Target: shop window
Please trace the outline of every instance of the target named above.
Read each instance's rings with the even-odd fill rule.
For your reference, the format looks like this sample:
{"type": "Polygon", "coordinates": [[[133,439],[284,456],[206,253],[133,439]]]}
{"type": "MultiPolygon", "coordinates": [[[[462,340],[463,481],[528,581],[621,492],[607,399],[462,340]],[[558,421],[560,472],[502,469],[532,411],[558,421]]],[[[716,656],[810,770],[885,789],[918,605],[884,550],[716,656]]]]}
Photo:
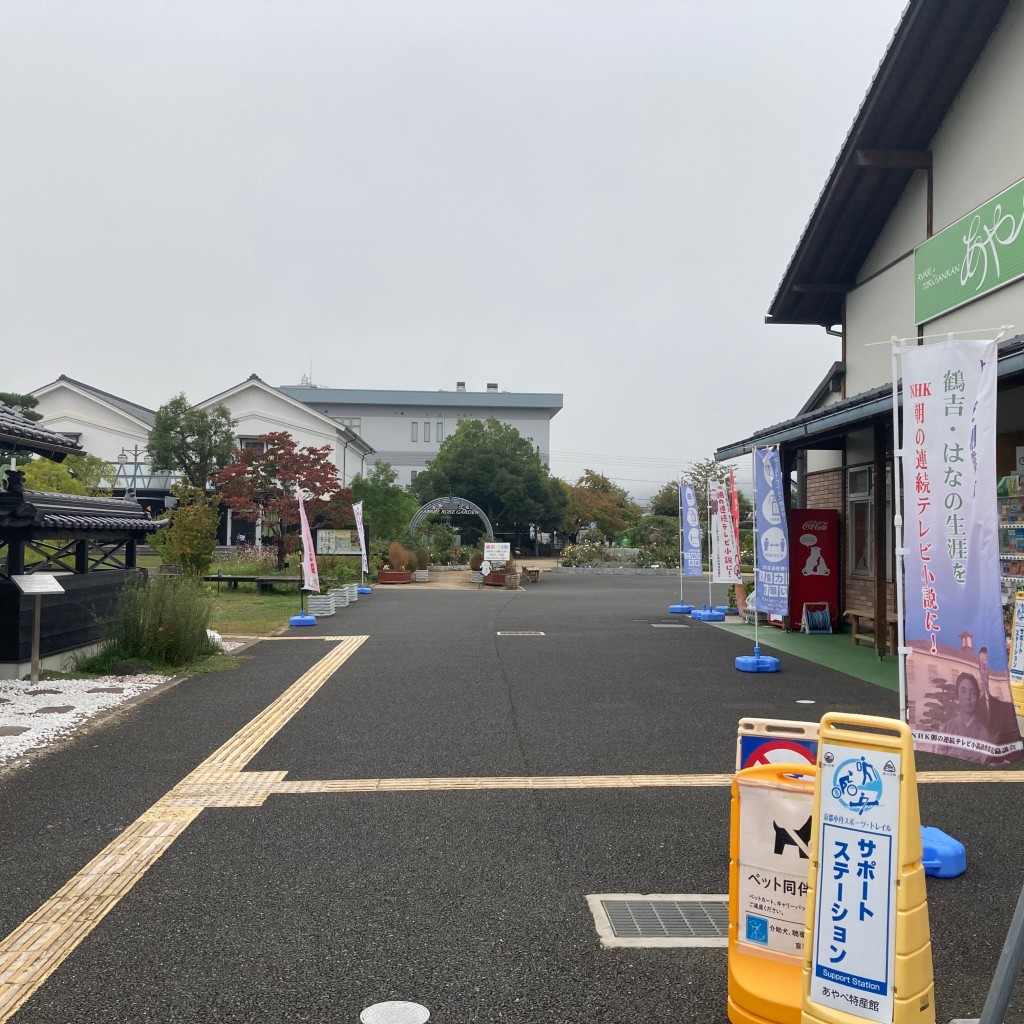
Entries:
{"type": "MultiPolygon", "coordinates": [[[[874,534],[875,497],[874,492],[874,475],[872,467],[857,467],[848,470],[848,513],[847,524],[849,572],[851,576],[873,578],[875,569],[874,534]]],[[[887,466],[885,477],[885,495],[886,553],[885,561],[886,579],[891,582],[893,578],[894,545],[893,524],[893,490],[891,466],[887,466]]]]}
{"type": "Polygon", "coordinates": [[[851,576],[864,577],[873,577],[874,570],[873,549],[873,503],[872,470],[869,466],[848,470],[848,563],[851,576]]]}

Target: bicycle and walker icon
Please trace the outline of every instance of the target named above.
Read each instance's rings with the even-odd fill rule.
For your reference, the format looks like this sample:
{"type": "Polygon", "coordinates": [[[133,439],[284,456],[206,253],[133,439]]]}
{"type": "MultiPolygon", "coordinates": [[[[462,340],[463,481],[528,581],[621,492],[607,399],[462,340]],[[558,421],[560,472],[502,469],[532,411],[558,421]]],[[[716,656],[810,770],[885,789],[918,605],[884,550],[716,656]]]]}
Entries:
{"type": "Polygon", "coordinates": [[[833,774],[831,795],[849,810],[861,815],[866,811],[879,806],[882,797],[883,785],[882,780],[877,770],[865,757],[859,756],[848,760],[839,765],[833,774]]]}

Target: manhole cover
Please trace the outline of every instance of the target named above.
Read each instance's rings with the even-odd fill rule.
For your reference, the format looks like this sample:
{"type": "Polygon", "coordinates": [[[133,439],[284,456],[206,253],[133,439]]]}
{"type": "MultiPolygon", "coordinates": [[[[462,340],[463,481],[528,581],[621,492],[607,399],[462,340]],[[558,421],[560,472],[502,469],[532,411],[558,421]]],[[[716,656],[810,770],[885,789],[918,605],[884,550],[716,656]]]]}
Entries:
{"type": "Polygon", "coordinates": [[[677,894],[655,895],[629,894],[599,894],[587,896],[602,945],[608,947],[623,946],[658,947],[671,946],[726,946],[728,939],[728,895],[701,895],[677,894]]]}
{"type": "Polygon", "coordinates": [[[497,636],[546,636],[546,633],[538,631],[497,631],[497,636]]]}
{"type": "Polygon", "coordinates": [[[368,1006],[360,1014],[360,1024],[425,1024],[429,1019],[431,1013],[423,1006],[414,1002],[402,1001],[389,1001],[368,1006]]]}

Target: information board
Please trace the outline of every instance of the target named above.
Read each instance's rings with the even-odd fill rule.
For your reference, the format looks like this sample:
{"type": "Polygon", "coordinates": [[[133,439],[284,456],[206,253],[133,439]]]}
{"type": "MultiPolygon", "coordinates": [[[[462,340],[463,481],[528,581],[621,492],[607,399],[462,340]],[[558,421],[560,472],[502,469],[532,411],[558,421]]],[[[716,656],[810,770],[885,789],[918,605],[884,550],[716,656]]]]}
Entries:
{"type": "Polygon", "coordinates": [[[484,542],[484,555],[485,559],[492,563],[507,563],[511,558],[511,543],[484,542]]]}
{"type": "Polygon", "coordinates": [[[53,575],[45,574],[33,574],[29,575],[15,575],[10,578],[23,594],[30,595],[61,594],[65,592],[62,586],[53,575]]]}

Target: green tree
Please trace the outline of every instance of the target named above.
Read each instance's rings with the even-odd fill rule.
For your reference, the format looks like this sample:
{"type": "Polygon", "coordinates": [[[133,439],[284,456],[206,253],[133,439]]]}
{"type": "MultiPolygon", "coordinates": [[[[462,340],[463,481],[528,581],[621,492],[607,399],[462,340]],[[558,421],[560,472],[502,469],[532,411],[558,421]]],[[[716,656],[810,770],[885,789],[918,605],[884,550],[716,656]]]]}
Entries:
{"type": "MultiPolygon", "coordinates": [[[[710,458],[706,458],[689,464],[684,474],[684,482],[691,484],[694,488],[700,518],[703,537],[703,553],[707,558],[709,549],[708,493],[710,481],[714,481],[728,484],[729,478],[728,467],[710,458]]],[[[750,553],[751,549],[753,506],[750,500],[740,492],[738,496],[740,513],[741,551],[750,553]]]]}
{"type": "Polygon", "coordinates": [[[362,501],[364,520],[368,534],[376,540],[391,540],[403,538],[419,506],[415,497],[405,488],[397,484],[398,474],[387,461],[377,461],[367,476],[356,475],[351,482],[352,501],[362,501]]]}
{"type": "Polygon", "coordinates": [[[148,438],[147,447],[154,470],[177,471],[194,486],[205,488],[212,474],[229,463],[235,450],[234,423],[229,410],[222,404],[205,410],[191,405],[183,392],[157,410],[153,427],[148,438]]]}
{"type": "Polygon", "coordinates": [[[565,514],[564,492],[552,482],[547,465],[543,464],[533,445],[514,428],[492,417],[485,420],[463,420],[443,442],[437,455],[417,477],[411,488],[421,503],[450,494],[468,499],[483,509],[496,532],[515,537],[515,544],[520,546],[532,527],[539,531],[550,531],[560,526],[565,514]]]}
{"type": "Polygon", "coordinates": [[[679,505],[679,481],[668,481],[650,498],[649,507],[650,515],[672,517],[678,519],[679,505]]]}
{"type": "Polygon", "coordinates": [[[33,410],[38,404],[38,400],[34,395],[9,392],[0,392],[0,401],[13,409],[27,420],[38,421],[42,419],[42,415],[33,410]]]}
{"type": "Polygon", "coordinates": [[[25,485],[27,489],[52,493],[96,496],[110,492],[101,485],[113,474],[110,465],[99,457],[88,454],[78,455],[68,455],[63,462],[57,463],[45,458],[33,459],[17,467],[25,472],[25,485]]]}
{"type": "Polygon", "coordinates": [[[208,572],[217,542],[219,496],[207,496],[204,490],[193,487],[186,482],[180,482],[171,488],[171,495],[177,499],[177,506],[166,510],[165,518],[169,520],[168,526],[151,537],[150,542],[166,562],[180,565],[186,575],[198,577],[208,572]]]}
{"type": "Polygon", "coordinates": [[[574,526],[572,532],[577,533],[582,529],[590,529],[590,522],[596,523],[596,532],[601,538],[613,542],[619,541],[630,527],[639,520],[641,513],[639,506],[631,499],[626,491],[603,475],[588,468],[570,489],[569,500],[569,515],[574,526]]]}

